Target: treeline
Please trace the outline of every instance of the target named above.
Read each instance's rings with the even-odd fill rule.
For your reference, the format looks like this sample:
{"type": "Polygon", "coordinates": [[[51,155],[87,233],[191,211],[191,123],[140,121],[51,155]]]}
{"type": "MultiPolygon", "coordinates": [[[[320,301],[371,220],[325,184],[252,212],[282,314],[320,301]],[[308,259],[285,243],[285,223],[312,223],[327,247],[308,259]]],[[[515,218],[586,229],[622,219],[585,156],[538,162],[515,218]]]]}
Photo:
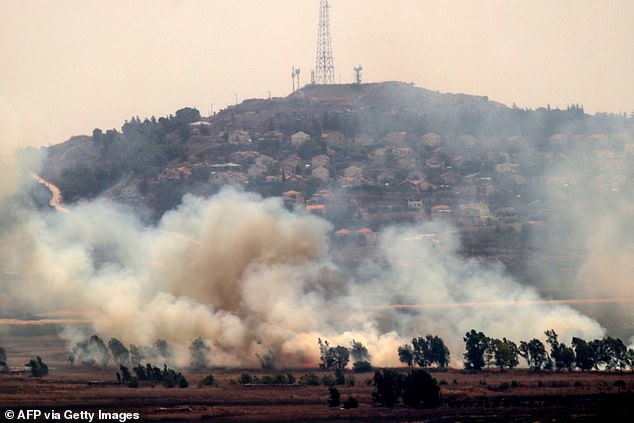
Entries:
{"type": "MultiPolygon", "coordinates": [[[[536,338],[518,344],[506,338],[500,339],[486,336],[483,332],[472,329],[464,335],[465,351],[463,355],[465,369],[480,370],[493,366],[498,367],[501,371],[517,367],[522,357],[531,371],[541,370],[572,371],[576,369],[583,370],[623,370],[628,368],[634,372],[634,349],[627,347],[621,339],[609,337],[588,341],[574,336],[570,346],[560,342],[558,334],[552,329],[545,331],[546,344],[536,338]]],[[[411,343],[398,348],[399,360],[410,368],[414,365],[421,367],[447,367],[450,355],[442,339],[437,336],[428,335],[424,338],[414,338],[411,343]]]]}
{"type": "Polygon", "coordinates": [[[142,119],[134,117],[124,123],[119,131],[112,129],[105,132],[98,128],[93,129],[92,138],[99,151],[99,158],[93,166],[80,162],[63,170],[58,184],[66,199],[71,200],[80,197],[88,197],[96,195],[124,175],[133,174],[142,178],[154,177],[169,162],[177,158],[185,159],[182,143],[188,139],[191,134],[190,124],[201,120],[200,112],[193,108],[184,108],[167,117],[142,119]]]}
{"type": "MultiPolygon", "coordinates": [[[[160,362],[167,365],[174,363],[174,352],[170,344],[165,340],[159,339],[149,346],[130,345],[128,349],[118,338],[112,338],[106,343],[96,334],[89,338],[78,342],[74,345],[68,359],[71,365],[76,363],[86,366],[108,366],[111,360],[118,366],[139,366],[142,361],[160,362]]],[[[198,336],[189,347],[192,369],[206,369],[209,365],[208,356],[211,349],[202,338],[198,336]]]]}

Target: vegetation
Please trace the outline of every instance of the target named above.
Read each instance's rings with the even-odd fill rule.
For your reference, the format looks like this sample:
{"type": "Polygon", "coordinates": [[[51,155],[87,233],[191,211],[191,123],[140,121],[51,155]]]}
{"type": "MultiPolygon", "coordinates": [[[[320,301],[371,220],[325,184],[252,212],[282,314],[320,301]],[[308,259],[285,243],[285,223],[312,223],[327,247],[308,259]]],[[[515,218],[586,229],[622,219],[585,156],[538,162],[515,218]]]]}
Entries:
{"type": "Polygon", "coordinates": [[[193,341],[191,346],[189,347],[191,359],[191,368],[198,370],[205,369],[209,367],[209,363],[208,356],[211,350],[211,349],[200,336],[193,341]]]}
{"type": "Polygon", "coordinates": [[[128,365],[130,360],[130,355],[128,350],[119,340],[115,338],[111,338],[108,343],[108,346],[112,355],[113,359],[116,364],[124,365],[128,365]]]}
{"type": "Polygon", "coordinates": [[[440,387],[435,379],[428,373],[423,370],[417,369],[413,370],[407,375],[387,369],[380,371],[376,371],[372,382],[375,388],[371,396],[375,402],[386,407],[394,407],[400,400],[406,405],[412,407],[434,407],[440,404],[440,387]]]}
{"type": "Polygon", "coordinates": [[[335,347],[330,346],[327,340],[322,341],[319,337],[318,342],[320,353],[320,368],[340,368],[342,369],[346,367],[350,358],[350,352],[348,348],[339,345],[335,347]]]}
{"type": "Polygon", "coordinates": [[[187,380],[181,373],[169,368],[165,364],[163,370],[148,363],[144,366],[140,364],[133,368],[137,381],[149,381],[153,383],[159,383],[168,388],[178,387],[181,388],[185,388],[189,385],[187,380]]]}
{"type": "Polygon", "coordinates": [[[8,367],[7,357],[6,352],[4,349],[5,348],[0,347],[0,371],[6,371],[8,367]]]}
{"type": "Polygon", "coordinates": [[[198,387],[210,386],[214,386],[216,385],[216,381],[214,376],[211,374],[210,374],[206,376],[199,382],[198,387]]]}
{"type": "Polygon", "coordinates": [[[34,359],[31,359],[25,366],[30,367],[31,375],[34,377],[42,377],[48,375],[48,368],[47,364],[43,362],[40,356],[38,356],[34,359]]]}
{"type": "Polygon", "coordinates": [[[81,364],[85,366],[90,366],[99,365],[104,367],[107,366],[110,360],[110,353],[108,348],[102,339],[97,335],[92,335],[88,340],[80,341],[73,348],[69,360],[72,364],[77,360],[81,364]]]}

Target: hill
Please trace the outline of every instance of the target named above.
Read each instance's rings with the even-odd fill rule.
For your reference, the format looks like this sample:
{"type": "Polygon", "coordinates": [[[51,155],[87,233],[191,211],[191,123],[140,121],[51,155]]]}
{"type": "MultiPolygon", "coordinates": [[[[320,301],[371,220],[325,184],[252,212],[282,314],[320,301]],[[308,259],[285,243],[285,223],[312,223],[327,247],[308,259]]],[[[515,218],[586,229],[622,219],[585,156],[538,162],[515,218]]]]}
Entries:
{"type": "Polygon", "coordinates": [[[134,116],[118,130],[94,130],[92,136],[79,136],[49,148],[41,176],[60,187],[66,203],[101,195],[129,205],[155,219],[180,203],[185,192],[208,197],[230,183],[265,196],[281,196],[289,208],[298,207],[326,217],[335,225],[334,239],[354,255],[355,248],[373,244],[375,233],[392,224],[446,219],[460,230],[465,255],[500,261],[518,272],[537,259],[531,246],[537,237],[544,246],[559,238],[572,239],[560,267],[572,269],[579,253],[579,242],[570,237],[570,213],[560,205],[567,203],[600,210],[629,197],[633,186],[634,120],[623,115],[586,114],[580,105],[571,105],[565,110],[545,108],[530,110],[504,106],[485,97],[439,93],[399,82],[353,85],[307,86],[284,98],[250,99],[203,119],[197,109],[185,108],[168,117],[140,119],[134,116]]]}

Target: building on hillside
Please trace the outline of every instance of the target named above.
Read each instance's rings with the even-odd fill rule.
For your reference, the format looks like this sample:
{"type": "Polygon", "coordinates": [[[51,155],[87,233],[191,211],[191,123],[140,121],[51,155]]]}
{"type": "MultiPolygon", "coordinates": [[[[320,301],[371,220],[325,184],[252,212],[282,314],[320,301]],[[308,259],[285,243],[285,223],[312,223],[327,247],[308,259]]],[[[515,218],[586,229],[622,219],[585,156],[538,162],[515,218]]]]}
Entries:
{"type": "Polygon", "coordinates": [[[306,209],[309,213],[314,214],[321,217],[326,217],[326,205],[322,204],[308,204],[307,206],[306,204],[306,209]]]}
{"type": "Polygon", "coordinates": [[[310,135],[302,131],[300,131],[291,135],[291,142],[292,146],[296,147],[300,146],[306,142],[311,140],[311,139],[310,135]]]}
{"type": "Polygon", "coordinates": [[[210,175],[210,181],[211,185],[217,186],[230,185],[239,185],[244,186],[248,184],[248,180],[246,176],[243,172],[225,171],[212,171],[210,175]]]}
{"type": "Polygon", "coordinates": [[[330,171],[326,168],[322,166],[318,166],[318,167],[312,169],[311,172],[311,176],[323,181],[326,182],[330,180],[330,171]]]}
{"type": "Polygon", "coordinates": [[[252,142],[251,137],[250,137],[248,132],[243,130],[235,130],[230,133],[228,140],[230,144],[241,145],[246,145],[251,143],[252,142]]]}

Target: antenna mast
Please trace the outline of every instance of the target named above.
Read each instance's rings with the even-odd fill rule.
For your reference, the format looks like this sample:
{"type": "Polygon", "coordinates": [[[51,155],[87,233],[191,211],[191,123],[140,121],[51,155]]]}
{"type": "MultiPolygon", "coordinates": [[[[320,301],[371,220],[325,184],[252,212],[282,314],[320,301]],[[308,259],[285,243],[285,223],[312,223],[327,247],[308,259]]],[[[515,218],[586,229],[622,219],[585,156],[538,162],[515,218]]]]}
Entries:
{"type": "Polygon", "coordinates": [[[334,84],[335,82],[334,62],[332,52],[329,19],[329,7],[328,0],[320,0],[320,9],[318,29],[318,35],[316,61],[315,82],[318,84],[334,84]]]}

